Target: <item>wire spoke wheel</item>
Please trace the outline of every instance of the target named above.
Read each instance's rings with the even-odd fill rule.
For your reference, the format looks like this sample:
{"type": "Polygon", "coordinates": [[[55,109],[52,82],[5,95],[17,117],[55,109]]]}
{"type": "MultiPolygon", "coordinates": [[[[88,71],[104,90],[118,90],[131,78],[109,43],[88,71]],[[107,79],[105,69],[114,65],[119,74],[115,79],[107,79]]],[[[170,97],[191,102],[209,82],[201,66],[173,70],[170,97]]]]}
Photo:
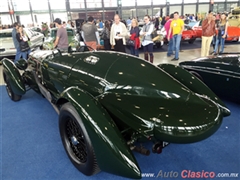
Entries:
{"type": "Polygon", "coordinates": [[[74,120],[69,118],[67,121],[66,130],[66,134],[68,138],[70,145],[71,148],[75,156],[81,163],[85,163],[87,160],[87,151],[86,146],[81,130],[78,125],[74,120]]]}
{"type": "Polygon", "coordinates": [[[62,142],[66,152],[69,158],[73,164],[79,171],[88,176],[98,173],[100,170],[98,166],[97,161],[95,154],[94,149],[92,145],[91,140],[89,136],[85,127],[84,122],[81,118],[79,114],[76,110],[72,105],[72,104],[68,102],[61,106],[60,112],[59,115],[59,128],[62,142]]]}

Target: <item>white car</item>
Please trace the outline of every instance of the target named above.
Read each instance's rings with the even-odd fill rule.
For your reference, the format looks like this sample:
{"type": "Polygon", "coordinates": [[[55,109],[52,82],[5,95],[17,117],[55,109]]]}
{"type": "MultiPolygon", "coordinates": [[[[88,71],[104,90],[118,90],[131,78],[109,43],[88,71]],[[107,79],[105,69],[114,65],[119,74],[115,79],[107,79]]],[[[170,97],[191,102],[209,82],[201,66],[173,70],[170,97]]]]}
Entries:
{"type": "MultiPolygon", "coordinates": [[[[12,35],[12,29],[3,29],[5,30],[0,30],[0,59],[7,56],[15,56],[16,52],[16,50],[13,42],[12,35]]],[[[38,47],[40,47],[43,45],[44,39],[44,35],[41,33],[33,31],[32,30],[28,28],[24,28],[24,30],[26,34],[30,40],[30,48],[33,50],[38,47]]]]}

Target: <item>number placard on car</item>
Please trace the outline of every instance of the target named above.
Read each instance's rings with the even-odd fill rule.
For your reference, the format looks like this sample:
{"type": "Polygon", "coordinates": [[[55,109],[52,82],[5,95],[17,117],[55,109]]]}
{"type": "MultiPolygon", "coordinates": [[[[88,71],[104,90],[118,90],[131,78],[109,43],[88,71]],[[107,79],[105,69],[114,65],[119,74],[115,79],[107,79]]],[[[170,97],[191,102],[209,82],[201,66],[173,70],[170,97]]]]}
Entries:
{"type": "Polygon", "coordinates": [[[84,58],[84,62],[91,64],[96,64],[99,60],[99,58],[95,56],[91,56],[84,58]]]}

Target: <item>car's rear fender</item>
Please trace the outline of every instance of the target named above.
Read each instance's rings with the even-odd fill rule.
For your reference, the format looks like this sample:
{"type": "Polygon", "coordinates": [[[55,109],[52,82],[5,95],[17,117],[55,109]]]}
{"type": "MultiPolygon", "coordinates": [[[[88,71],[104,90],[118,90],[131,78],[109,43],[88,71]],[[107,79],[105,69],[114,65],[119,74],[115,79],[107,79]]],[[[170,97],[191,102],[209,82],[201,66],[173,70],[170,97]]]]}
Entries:
{"type": "Polygon", "coordinates": [[[101,170],[114,174],[134,179],[141,178],[141,173],[135,158],[132,153],[130,149],[127,145],[120,132],[116,125],[107,112],[98,101],[95,100],[91,95],[77,87],[70,87],[63,92],[57,102],[59,106],[62,102],[66,102],[66,100],[71,103],[79,114],[82,120],[91,140],[96,156],[98,164],[101,170]]]}
{"type": "Polygon", "coordinates": [[[17,95],[24,95],[26,91],[24,82],[23,81],[19,71],[14,63],[10,60],[6,58],[5,57],[2,61],[3,67],[3,75],[4,81],[8,80],[11,86],[13,92],[17,95]]]}
{"type": "Polygon", "coordinates": [[[157,66],[161,68],[176,79],[193,92],[199,94],[203,96],[206,96],[212,100],[220,106],[224,117],[230,115],[230,111],[226,106],[219,98],[216,94],[209,89],[204,83],[195,76],[179,66],[174,65],[170,64],[160,64],[157,66]]]}

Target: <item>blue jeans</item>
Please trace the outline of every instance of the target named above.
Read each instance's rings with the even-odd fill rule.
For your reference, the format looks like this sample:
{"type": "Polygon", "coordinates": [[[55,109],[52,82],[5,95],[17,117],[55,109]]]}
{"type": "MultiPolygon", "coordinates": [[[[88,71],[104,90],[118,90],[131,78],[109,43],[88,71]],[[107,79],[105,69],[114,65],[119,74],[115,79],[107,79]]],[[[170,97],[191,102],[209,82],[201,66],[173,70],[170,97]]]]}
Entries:
{"type": "Polygon", "coordinates": [[[218,50],[219,43],[221,47],[220,46],[220,50],[219,53],[223,53],[224,49],[225,42],[225,38],[219,37],[217,37],[216,40],[214,52],[215,54],[218,50]]]}
{"type": "Polygon", "coordinates": [[[139,50],[137,49],[134,48],[136,47],[130,46],[131,55],[135,55],[135,56],[139,57],[139,50]]]}
{"type": "Polygon", "coordinates": [[[16,53],[14,62],[16,63],[21,57],[22,55],[22,53],[19,46],[17,49],[16,47],[16,53]]]}
{"type": "Polygon", "coordinates": [[[174,47],[173,45],[174,48],[173,49],[175,52],[175,59],[178,59],[179,57],[180,44],[182,36],[182,35],[177,34],[173,36],[173,43],[174,47]]]}
{"type": "Polygon", "coordinates": [[[168,47],[167,56],[171,56],[173,54],[174,46],[173,38],[171,38],[168,44],[168,47]]]}
{"type": "Polygon", "coordinates": [[[27,60],[28,56],[31,52],[30,48],[28,51],[22,52],[21,52],[22,54],[22,58],[27,60]]]}

